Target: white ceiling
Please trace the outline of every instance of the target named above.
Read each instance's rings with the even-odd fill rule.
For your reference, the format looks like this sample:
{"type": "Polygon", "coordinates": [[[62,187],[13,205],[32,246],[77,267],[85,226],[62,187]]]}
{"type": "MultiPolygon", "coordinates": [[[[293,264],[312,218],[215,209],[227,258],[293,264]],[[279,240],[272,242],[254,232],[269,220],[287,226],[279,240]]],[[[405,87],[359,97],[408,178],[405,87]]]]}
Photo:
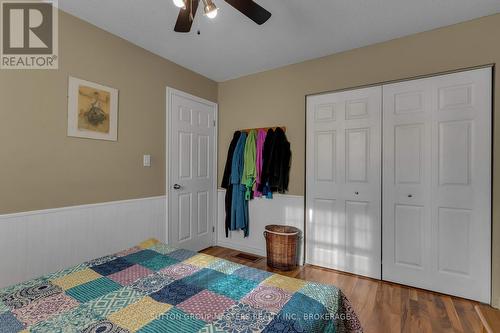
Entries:
{"type": "Polygon", "coordinates": [[[173,31],[178,12],[171,0],[59,0],[59,8],[159,55],[216,81],[222,81],[363,46],[500,12],[500,0],[256,0],[274,15],[262,26],[257,25],[221,0],[213,0],[219,8],[219,14],[213,21],[202,15],[202,5],[199,8],[190,34],[180,34],[173,31]],[[195,34],[199,28],[201,35],[195,34]]]}

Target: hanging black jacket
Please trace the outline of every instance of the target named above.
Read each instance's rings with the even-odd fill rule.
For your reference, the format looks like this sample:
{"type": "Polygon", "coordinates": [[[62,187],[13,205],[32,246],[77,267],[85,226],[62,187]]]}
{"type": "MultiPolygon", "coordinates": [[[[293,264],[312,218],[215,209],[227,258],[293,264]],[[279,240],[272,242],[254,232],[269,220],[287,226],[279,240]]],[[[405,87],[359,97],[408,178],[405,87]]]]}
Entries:
{"type": "Polygon", "coordinates": [[[234,134],[228,150],[227,158],[224,172],[221,185],[222,188],[226,189],[225,202],[225,210],[226,214],[225,219],[225,226],[226,238],[229,234],[229,229],[231,221],[231,216],[232,194],[233,187],[230,183],[230,180],[232,161],[233,156],[236,145],[241,134],[241,131],[236,131],[234,134]]]}
{"type": "Polygon", "coordinates": [[[276,130],[269,129],[266,138],[264,145],[263,158],[263,166],[262,171],[261,184],[259,187],[259,191],[266,192],[264,188],[267,184],[272,192],[284,193],[288,190],[291,155],[290,143],[288,141],[284,132],[281,128],[276,128],[276,130]]]}
{"type": "Polygon", "coordinates": [[[261,178],[261,183],[259,184],[258,191],[264,193],[264,187],[269,183],[269,179],[271,174],[271,168],[272,154],[274,149],[275,137],[273,129],[268,129],[267,133],[263,148],[263,160],[261,178]]]}
{"type": "Polygon", "coordinates": [[[286,137],[285,132],[281,128],[277,128],[274,135],[274,141],[273,150],[271,158],[271,164],[269,180],[271,191],[275,192],[284,193],[288,191],[289,177],[291,158],[291,153],[290,144],[286,137]]]}

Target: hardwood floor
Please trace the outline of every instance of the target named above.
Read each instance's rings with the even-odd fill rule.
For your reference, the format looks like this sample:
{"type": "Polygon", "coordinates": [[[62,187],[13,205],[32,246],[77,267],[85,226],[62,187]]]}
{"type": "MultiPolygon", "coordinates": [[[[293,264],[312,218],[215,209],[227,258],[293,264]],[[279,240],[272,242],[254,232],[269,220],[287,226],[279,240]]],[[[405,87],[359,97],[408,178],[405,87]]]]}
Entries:
{"type": "Polygon", "coordinates": [[[371,279],[309,265],[303,266],[288,272],[277,271],[267,267],[265,258],[260,257],[254,262],[234,257],[241,252],[240,251],[219,247],[211,247],[201,252],[253,267],[301,279],[323,283],[333,284],[341,289],[349,299],[356,311],[366,333],[413,332],[460,332],[469,333],[482,332],[482,325],[474,307],[479,303],[468,300],[386,282],[371,279]]]}
{"type": "Polygon", "coordinates": [[[500,332],[500,310],[494,309],[488,306],[482,305],[476,305],[475,309],[484,327],[485,327],[484,332],[491,333],[500,332]]]}

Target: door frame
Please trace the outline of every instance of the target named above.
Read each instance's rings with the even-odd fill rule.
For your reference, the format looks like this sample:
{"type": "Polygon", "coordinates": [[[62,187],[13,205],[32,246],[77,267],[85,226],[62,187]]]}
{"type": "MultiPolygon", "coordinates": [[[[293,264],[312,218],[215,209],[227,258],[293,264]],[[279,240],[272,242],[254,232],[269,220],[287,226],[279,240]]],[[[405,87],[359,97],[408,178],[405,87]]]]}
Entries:
{"type": "Polygon", "coordinates": [[[212,168],[211,172],[213,177],[212,186],[212,194],[214,199],[212,206],[212,223],[210,227],[212,228],[212,245],[215,245],[217,232],[217,207],[218,199],[217,201],[218,151],[218,104],[214,102],[205,99],[168,86],[166,88],[166,134],[165,138],[166,144],[165,149],[165,169],[166,181],[165,185],[166,207],[166,225],[165,234],[166,243],[170,244],[170,239],[169,239],[171,227],[170,220],[171,208],[171,204],[170,196],[172,189],[170,181],[172,177],[171,173],[172,169],[169,163],[171,160],[170,152],[172,151],[170,145],[173,142],[172,137],[173,132],[171,119],[173,109],[171,105],[173,95],[176,95],[194,100],[198,102],[212,106],[215,112],[214,121],[214,153],[213,153],[211,166],[212,168]]]}

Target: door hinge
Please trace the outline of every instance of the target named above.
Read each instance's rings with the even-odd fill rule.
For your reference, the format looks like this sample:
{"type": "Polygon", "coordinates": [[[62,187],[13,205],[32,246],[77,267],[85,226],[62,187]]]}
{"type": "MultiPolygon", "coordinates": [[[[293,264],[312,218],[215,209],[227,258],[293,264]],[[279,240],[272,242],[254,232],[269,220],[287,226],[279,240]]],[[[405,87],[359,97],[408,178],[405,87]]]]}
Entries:
{"type": "Polygon", "coordinates": [[[213,225],[212,229],[212,232],[215,232],[215,227],[213,225]]]}
{"type": "Polygon", "coordinates": [[[213,120],[213,127],[216,127],[216,120],[213,120]]]}

